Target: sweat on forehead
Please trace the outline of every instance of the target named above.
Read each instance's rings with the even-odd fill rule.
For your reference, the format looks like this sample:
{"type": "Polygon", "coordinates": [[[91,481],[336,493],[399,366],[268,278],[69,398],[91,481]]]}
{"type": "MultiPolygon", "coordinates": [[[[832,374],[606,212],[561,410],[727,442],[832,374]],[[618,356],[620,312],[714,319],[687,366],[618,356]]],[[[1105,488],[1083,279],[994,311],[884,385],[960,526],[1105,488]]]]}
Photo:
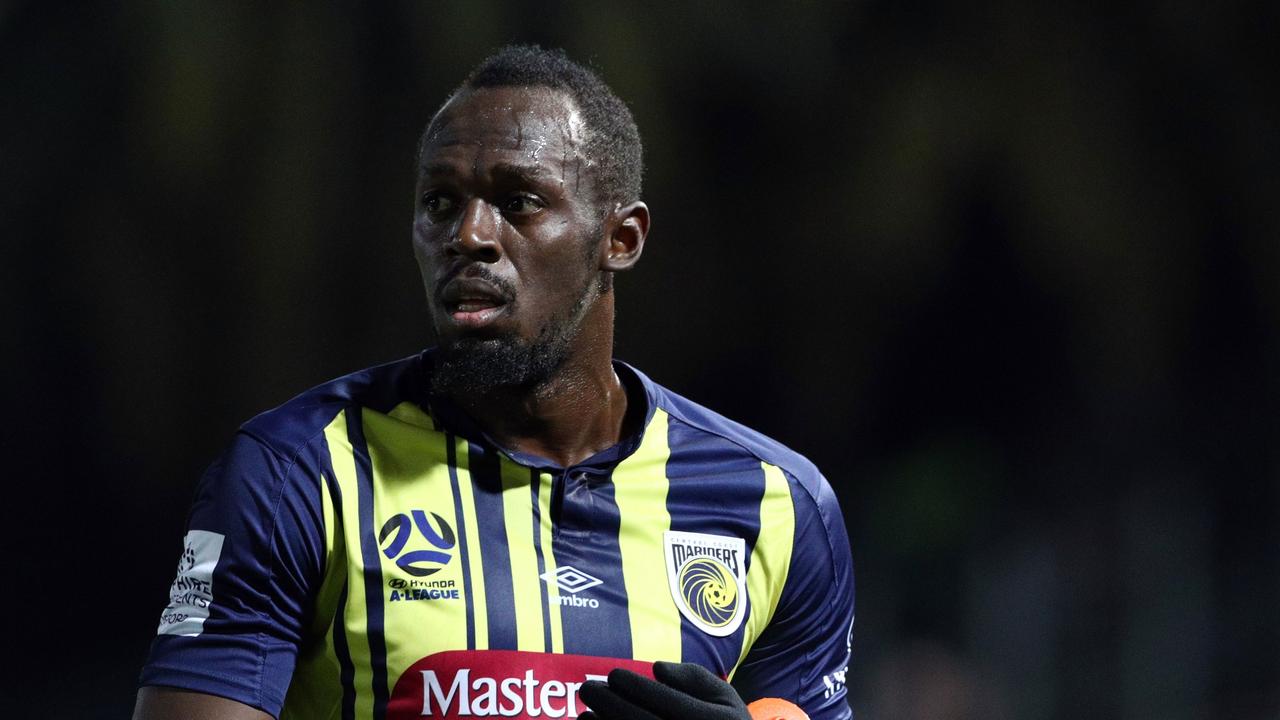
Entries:
{"type": "Polygon", "coordinates": [[[428,125],[420,145],[423,155],[432,149],[461,144],[493,144],[511,149],[541,149],[553,144],[580,156],[584,156],[588,127],[572,96],[554,89],[537,87],[529,88],[505,87],[464,90],[449,99],[428,125]]]}

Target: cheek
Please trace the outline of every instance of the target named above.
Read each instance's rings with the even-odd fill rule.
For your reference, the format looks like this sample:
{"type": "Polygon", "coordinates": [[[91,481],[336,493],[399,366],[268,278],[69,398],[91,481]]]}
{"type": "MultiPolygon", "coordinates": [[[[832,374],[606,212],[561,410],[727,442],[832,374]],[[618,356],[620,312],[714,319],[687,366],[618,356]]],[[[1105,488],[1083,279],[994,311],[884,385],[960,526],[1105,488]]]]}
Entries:
{"type": "Polygon", "coordinates": [[[412,243],[414,256],[420,271],[423,280],[429,284],[434,266],[434,259],[423,243],[419,242],[415,237],[412,243]]]}
{"type": "Polygon", "coordinates": [[[430,265],[438,261],[441,246],[436,237],[438,228],[423,221],[415,221],[411,235],[411,242],[414,255],[420,265],[424,270],[430,265]]]}
{"type": "Polygon", "coordinates": [[[435,308],[434,294],[437,275],[441,259],[440,246],[426,233],[421,228],[421,224],[415,223],[411,239],[412,251],[418,267],[429,306],[435,308]]]}
{"type": "Polygon", "coordinates": [[[412,226],[411,233],[411,238],[415,252],[421,254],[422,248],[426,247],[430,242],[433,235],[432,226],[424,220],[420,219],[415,219],[412,226]]]}
{"type": "Polygon", "coordinates": [[[576,299],[585,280],[587,269],[582,252],[558,252],[553,255],[549,254],[543,257],[537,267],[527,274],[525,280],[527,285],[537,290],[537,294],[548,299],[546,305],[561,304],[568,298],[576,299]]]}

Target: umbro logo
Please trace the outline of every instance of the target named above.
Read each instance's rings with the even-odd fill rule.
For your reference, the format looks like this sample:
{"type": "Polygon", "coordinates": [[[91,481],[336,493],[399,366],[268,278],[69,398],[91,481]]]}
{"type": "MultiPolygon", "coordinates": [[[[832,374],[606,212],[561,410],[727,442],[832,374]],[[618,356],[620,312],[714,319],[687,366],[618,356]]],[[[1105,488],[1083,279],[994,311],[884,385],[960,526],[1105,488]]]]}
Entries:
{"type": "Polygon", "coordinates": [[[540,575],[541,579],[549,584],[555,585],[561,592],[557,598],[552,599],[553,603],[559,604],[563,608],[569,607],[578,608],[598,608],[600,603],[598,599],[577,597],[576,593],[601,585],[603,581],[571,566],[563,566],[558,568],[553,572],[547,572],[540,575]]]}
{"type": "Polygon", "coordinates": [[[562,566],[551,572],[544,573],[540,576],[544,581],[555,584],[563,591],[574,594],[603,583],[603,581],[571,566],[562,566]]]}

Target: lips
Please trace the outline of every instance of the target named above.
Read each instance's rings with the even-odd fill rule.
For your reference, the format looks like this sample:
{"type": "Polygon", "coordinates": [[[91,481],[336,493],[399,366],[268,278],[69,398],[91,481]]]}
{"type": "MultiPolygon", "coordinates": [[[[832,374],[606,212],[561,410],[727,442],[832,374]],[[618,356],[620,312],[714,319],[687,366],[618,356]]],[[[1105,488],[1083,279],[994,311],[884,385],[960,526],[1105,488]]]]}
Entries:
{"type": "Polygon", "coordinates": [[[441,293],[441,302],[448,315],[457,325],[465,327],[480,327],[488,324],[504,313],[508,304],[506,296],[493,285],[485,281],[472,278],[457,278],[447,283],[441,293]]]}

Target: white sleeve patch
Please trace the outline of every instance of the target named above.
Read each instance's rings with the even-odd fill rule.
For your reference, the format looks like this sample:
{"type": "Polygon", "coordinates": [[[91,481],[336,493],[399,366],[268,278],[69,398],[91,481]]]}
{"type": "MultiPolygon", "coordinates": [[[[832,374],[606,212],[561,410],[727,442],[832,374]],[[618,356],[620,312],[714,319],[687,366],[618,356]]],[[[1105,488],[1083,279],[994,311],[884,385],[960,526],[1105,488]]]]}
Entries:
{"type": "Polygon", "coordinates": [[[178,564],[177,575],[170,589],[168,605],[162,614],[156,634],[199,636],[213,600],[212,574],[219,560],[225,535],[201,530],[190,530],[185,537],[184,549],[178,564]]]}
{"type": "Polygon", "coordinates": [[[854,619],[851,620],[846,640],[846,653],[841,668],[828,673],[821,678],[824,685],[823,699],[829,699],[845,690],[846,686],[848,666],[851,660],[853,627],[854,619]]]}

